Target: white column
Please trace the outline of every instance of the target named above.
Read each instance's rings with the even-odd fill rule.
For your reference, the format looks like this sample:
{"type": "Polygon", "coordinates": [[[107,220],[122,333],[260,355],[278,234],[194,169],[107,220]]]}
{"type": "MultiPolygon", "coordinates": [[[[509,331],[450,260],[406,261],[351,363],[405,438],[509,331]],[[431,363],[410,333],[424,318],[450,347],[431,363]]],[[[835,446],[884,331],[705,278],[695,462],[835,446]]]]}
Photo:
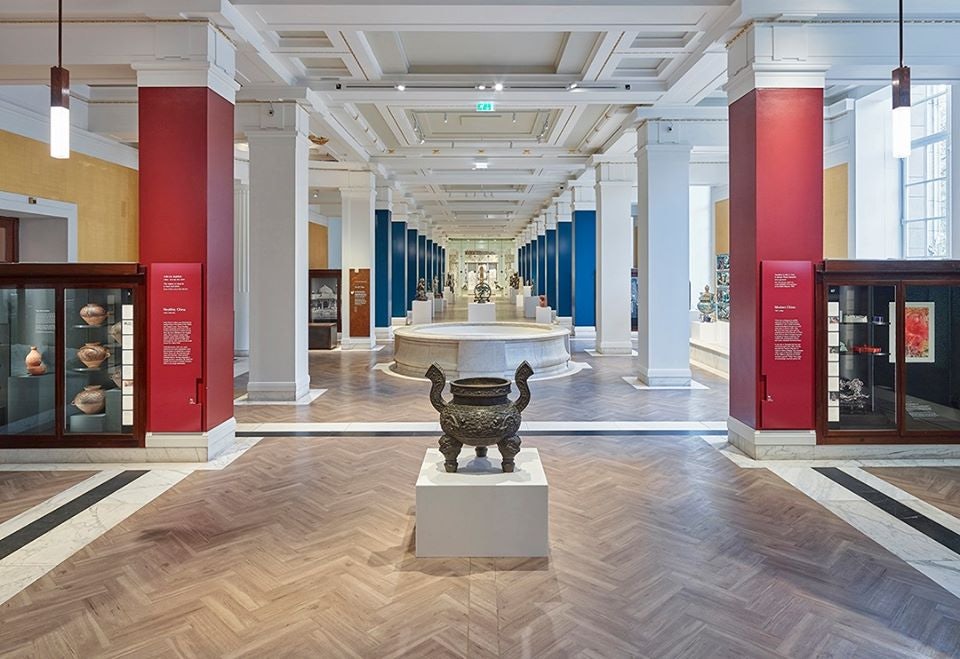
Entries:
{"type": "Polygon", "coordinates": [[[250,378],[248,396],[250,400],[298,400],[308,394],[309,386],[307,331],[308,315],[308,165],[309,143],[307,136],[309,118],[305,110],[294,103],[263,104],[260,114],[260,129],[247,131],[250,152],[250,296],[253,312],[250,316],[250,378]]]}
{"type": "Polygon", "coordinates": [[[350,186],[341,187],[342,225],[342,334],[341,343],[345,349],[375,347],[375,253],[375,176],[368,172],[350,172],[350,186]],[[368,296],[369,314],[369,325],[363,337],[351,337],[350,312],[351,305],[350,270],[368,269],[370,283],[368,296]]]}
{"type": "Polygon", "coordinates": [[[951,239],[952,244],[949,259],[960,259],[960,84],[954,83],[951,88],[951,146],[951,187],[950,194],[952,214],[951,239]]]}
{"type": "Polygon", "coordinates": [[[638,378],[650,386],[685,386],[690,383],[689,348],[690,326],[689,241],[690,145],[673,143],[654,143],[647,135],[657,133],[650,125],[640,129],[637,157],[638,185],[638,262],[638,378]]]}
{"type": "Polygon", "coordinates": [[[634,163],[598,161],[596,166],[597,294],[596,343],[598,353],[631,355],[630,281],[633,256],[631,206],[634,195],[634,177],[636,169],[634,163]]]}
{"type": "Polygon", "coordinates": [[[249,352],[249,270],[250,266],[249,259],[249,200],[250,196],[249,185],[235,180],[234,189],[235,196],[234,201],[234,351],[236,356],[247,356],[249,352]]]}

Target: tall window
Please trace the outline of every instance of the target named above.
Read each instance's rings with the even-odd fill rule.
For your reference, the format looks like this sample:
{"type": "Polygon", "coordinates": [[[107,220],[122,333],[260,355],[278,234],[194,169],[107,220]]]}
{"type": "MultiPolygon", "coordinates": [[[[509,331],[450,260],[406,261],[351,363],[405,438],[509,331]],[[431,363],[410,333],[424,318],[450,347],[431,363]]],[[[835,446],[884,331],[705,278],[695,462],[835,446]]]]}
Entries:
{"type": "Polygon", "coordinates": [[[903,253],[905,258],[923,259],[950,258],[950,87],[946,85],[915,85],[912,90],[912,150],[910,158],[902,163],[903,195],[902,213],[903,233],[903,253]]]}

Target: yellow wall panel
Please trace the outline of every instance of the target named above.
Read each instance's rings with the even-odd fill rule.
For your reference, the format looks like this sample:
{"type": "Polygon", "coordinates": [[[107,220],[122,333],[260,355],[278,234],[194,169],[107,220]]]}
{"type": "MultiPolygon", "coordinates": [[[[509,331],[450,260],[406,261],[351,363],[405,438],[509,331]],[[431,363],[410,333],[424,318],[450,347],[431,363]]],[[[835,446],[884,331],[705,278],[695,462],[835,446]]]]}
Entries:
{"type": "Polygon", "coordinates": [[[328,269],[328,227],[311,222],[309,224],[309,269],[328,269]]]}
{"type": "Polygon", "coordinates": [[[824,258],[846,259],[848,254],[848,165],[844,163],[824,170],[824,258]]]}
{"type": "Polygon", "coordinates": [[[730,249],[730,235],[729,212],[730,210],[729,199],[725,199],[716,202],[714,211],[715,215],[715,253],[720,254],[729,253],[730,249]]]}
{"type": "Polygon", "coordinates": [[[74,152],[68,160],[50,158],[48,144],[0,130],[0,190],[10,193],[38,197],[76,204],[78,216],[78,260],[87,262],[138,261],[138,171],[74,152]]]}

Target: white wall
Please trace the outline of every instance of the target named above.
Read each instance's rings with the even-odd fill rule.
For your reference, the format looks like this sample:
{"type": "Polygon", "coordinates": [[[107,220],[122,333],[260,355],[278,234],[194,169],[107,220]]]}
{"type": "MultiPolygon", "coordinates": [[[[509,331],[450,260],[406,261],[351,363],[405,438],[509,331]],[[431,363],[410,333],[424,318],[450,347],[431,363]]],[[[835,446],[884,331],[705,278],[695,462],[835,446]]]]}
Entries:
{"type": "Polygon", "coordinates": [[[713,291],[714,275],[713,261],[714,239],[713,212],[710,186],[690,185],[690,276],[691,308],[695,308],[698,301],[698,297],[704,286],[709,284],[713,291]]]}
{"type": "Polygon", "coordinates": [[[24,262],[68,262],[68,223],[66,218],[20,218],[19,227],[20,244],[19,249],[19,261],[24,262]]]}
{"type": "Polygon", "coordinates": [[[327,224],[328,230],[328,267],[331,269],[342,269],[342,224],[340,218],[328,218],[327,224]]]}
{"type": "Polygon", "coordinates": [[[851,190],[854,197],[855,216],[854,241],[851,257],[859,259],[888,259],[901,257],[900,192],[900,178],[899,161],[892,157],[890,141],[891,135],[891,89],[887,87],[855,101],[855,168],[854,185],[851,190]]]}

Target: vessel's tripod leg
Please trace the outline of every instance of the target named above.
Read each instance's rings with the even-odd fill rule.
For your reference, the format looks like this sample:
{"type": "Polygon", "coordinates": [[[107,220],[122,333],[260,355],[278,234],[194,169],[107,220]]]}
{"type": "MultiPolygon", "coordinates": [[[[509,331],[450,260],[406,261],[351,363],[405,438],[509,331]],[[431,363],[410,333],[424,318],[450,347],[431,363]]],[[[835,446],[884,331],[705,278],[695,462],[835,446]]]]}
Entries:
{"type": "Polygon", "coordinates": [[[514,459],[520,450],[521,441],[518,435],[513,436],[503,440],[498,443],[498,448],[502,456],[502,468],[503,472],[508,473],[513,472],[515,464],[514,459]]]}
{"type": "Polygon", "coordinates": [[[458,457],[463,445],[460,441],[443,434],[439,441],[439,448],[445,459],[444,465],[446,472],[457,472],[458,464],[458,457]]]}

